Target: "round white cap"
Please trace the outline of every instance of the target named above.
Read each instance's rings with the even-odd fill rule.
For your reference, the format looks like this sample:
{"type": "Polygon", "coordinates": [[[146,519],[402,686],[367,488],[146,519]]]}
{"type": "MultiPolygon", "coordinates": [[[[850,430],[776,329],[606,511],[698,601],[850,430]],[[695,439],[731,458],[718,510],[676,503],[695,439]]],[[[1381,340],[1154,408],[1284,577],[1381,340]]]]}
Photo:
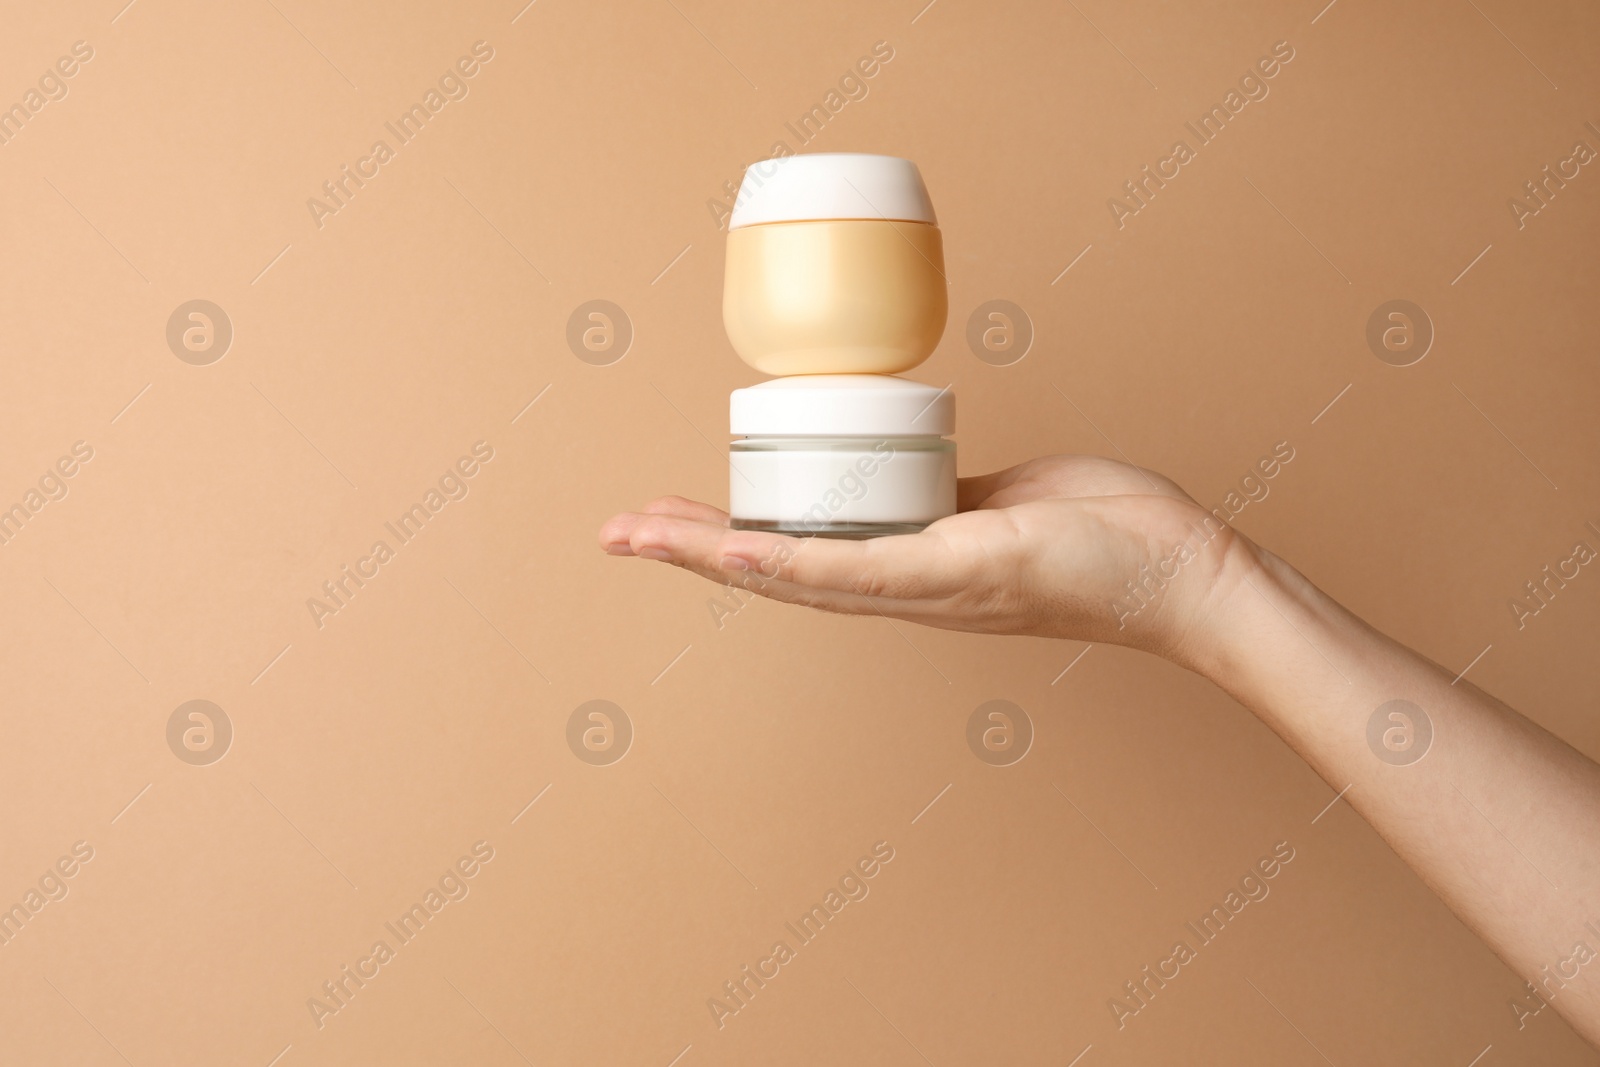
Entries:
{"type": "Polygon", "coordinates": [[[952,391],[894,376],[861,374],[801,375],[776,378],[754,386],[733,391],[730,398],[730,433],[743,436],[833,435],[842,436],[878,436],[949,435],[955,429],[955,405],[952,391]]]}
{"type": "Polygon", "coordinates": [[[937,224],[933,207],[917,166],[912,161],[891,156],[845,153],[819,153],[787,156],[758,162],[747,167],[729,221],[729,229],[780,221],[881,219],[937,224]]]}

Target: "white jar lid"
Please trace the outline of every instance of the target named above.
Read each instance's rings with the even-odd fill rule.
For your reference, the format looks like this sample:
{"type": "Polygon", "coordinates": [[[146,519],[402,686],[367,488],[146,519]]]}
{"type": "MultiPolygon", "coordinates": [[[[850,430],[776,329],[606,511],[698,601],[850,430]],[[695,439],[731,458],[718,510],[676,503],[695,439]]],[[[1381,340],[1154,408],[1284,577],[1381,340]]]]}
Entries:
{"type": "Polygon", "coordinates": [[[901,158],[881,155],[846,153],[816,153],[774,158],[750,165],[746,170],[729,221],[729,229],[781,221],[881,219],[937,224],[932,204],[915,162],[901,158]]]}
{"type": "Polygon", "coordinates": [[[799,375],[776,378],[730,394],[730,433],[742,436],[826,435],[831,436],[944,436],[955,432],[955,398],[948,386],[943,389],[895,376],[862,374],[799,375]]]}

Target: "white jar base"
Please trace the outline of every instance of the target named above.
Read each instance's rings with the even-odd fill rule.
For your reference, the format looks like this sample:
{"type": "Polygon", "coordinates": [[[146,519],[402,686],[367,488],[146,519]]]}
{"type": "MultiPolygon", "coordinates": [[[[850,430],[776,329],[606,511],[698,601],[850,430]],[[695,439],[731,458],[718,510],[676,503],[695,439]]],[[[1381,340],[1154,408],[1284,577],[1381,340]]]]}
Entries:
{"type": "Polygon", "coordinates": [[[735,443],[730,453],[730,517],[733,528],[856,539],[918,532],[933,521],[956,512],[956,467],[954,443],[935,437],[899,438],[750,438],[735,443]]]}

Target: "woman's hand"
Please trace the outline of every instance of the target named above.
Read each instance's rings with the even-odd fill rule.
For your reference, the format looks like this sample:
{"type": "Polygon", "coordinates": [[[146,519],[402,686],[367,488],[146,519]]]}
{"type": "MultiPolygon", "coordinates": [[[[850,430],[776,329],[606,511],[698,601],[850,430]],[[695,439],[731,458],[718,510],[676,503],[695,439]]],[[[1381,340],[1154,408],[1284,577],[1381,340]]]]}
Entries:
{"type": "Polygon", "coordinates": [[[603,524],[599,540],[607,552],[672,562],[723,584],[735,584],[773,599],[844,613],[879,614],[947,629],[1057,637],[1130,645],[1194,666],[1202,641],[1201,621],[1251,557],[1245,542],[1164,476],[1126,464],[1090,456],[1052,456],[959,483],[959,514],[935,522],[921,533],[856,541],[729,530],[726,512],[676,496],[658,499],[640,513],[621,513],[603,524]]]}

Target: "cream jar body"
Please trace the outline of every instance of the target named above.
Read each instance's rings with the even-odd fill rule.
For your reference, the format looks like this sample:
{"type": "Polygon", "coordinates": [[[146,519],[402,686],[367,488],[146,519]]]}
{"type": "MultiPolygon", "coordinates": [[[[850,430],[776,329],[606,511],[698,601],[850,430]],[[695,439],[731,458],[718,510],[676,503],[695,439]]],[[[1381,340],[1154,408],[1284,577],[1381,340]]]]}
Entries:
{"type": "Polygon", "coordinates": [[[734,349],[749,366],[771,375],[830,374],[894,374],[916,367],[932,353],[943,333],[948,307],[942,238],[920,171],[912,161],[888,156],[846,153],[799,154],[764,161],[748,167],[728,222],[723,299],[723,323],[734,349]]]}
{"type": "Polygon", "coordinates": [[[917,532],[955,510],[955,444],[940,437],[747,437],[731,446],[730,510],[732,527],[800,535],[864,537],[917,532]]]}
{"type": "Polygon", "coordinates": [[[723,305],[724,326],[734,348],[748,365],[770,375],[829,373],[894,374],[917,366],[935,349],[942,334],[949,308],[939,227],[927,223],[867,219],[774,222],[731,229],[727,241],[723,305]]]}
{"type": "Polygon", "coordinates": [[[778,379],[733,392],[730,426],[740,437],[730,449],[730,518],[733,528],[852,539],[914,532],[956,511],[956,446],[944,436],[954,431],[954,400],[946,390],[886,375],[813,375],[778,379]]]}

